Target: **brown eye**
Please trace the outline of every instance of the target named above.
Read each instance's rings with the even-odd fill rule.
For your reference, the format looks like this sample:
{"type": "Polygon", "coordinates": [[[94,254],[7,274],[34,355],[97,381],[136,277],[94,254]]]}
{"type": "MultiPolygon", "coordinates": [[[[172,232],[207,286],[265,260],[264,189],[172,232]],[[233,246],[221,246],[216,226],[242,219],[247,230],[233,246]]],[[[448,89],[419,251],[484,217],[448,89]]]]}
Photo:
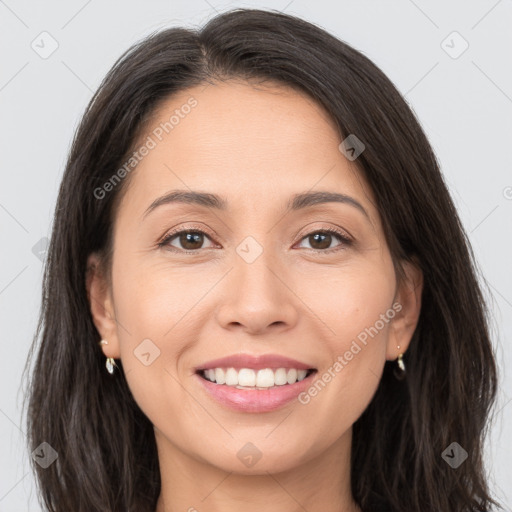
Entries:
{"type": "Polygon", "coordinates": [[[330,247],[332,239],[333,238],[331,234],[318,233],[311,235],[309,235],[308,239],[312,248],[317,249],[327,249],[330,247]]]}
{"type": "Polygon", "coordinates": [[[205,239],[210,240],[206,233],[199,230],[185,230],[169,235],[161,242],[160,246],[169,246],[175,249],[186,251],[196,251],[203,248],[203,246],[205,239]],[[175,241],[179,242],[180,246],[172,245],[175,241]]]}
{"type": "Polygon", "coordinates": [[[179,236],[179,240],[183,248],[188,250],[199,249],[203,242],[203,233],[194,232],[192,233],[181,233],[179,236]]]}
{"type": "Polygon", "coordinates": [[[321,230],[311,233],[303,238],[302,240],[307,240],[311,249],[324,252],[328,252],[331,250],[336,250],[350,244],[350,239],[345,236],[341,233],[335,230],[325,229],[326,230],[321,230]],[[331,248],[332,241],[337,239],[341,242],[331,248]]]}

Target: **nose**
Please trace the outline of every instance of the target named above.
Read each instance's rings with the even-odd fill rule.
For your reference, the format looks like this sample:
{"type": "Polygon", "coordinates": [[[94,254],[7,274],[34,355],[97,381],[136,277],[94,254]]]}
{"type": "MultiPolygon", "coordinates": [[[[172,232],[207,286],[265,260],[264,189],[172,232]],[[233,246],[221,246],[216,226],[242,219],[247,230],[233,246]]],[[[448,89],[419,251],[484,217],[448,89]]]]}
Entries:
{"type": "Polygon", "coordinates": [[[227,277],[222,294],[222,302],[216,313],[218,323],[224,328],[230,330],[239,329],[249,334],[263,334],[269,332],[277,333],[294,327],[298,319],[298,309],[300,301],[293,291],[293,276],[273,260],[267,252],[263,251],[256,261],[249,263],[239,256],[235,256],[234,267],[227,277]]]}

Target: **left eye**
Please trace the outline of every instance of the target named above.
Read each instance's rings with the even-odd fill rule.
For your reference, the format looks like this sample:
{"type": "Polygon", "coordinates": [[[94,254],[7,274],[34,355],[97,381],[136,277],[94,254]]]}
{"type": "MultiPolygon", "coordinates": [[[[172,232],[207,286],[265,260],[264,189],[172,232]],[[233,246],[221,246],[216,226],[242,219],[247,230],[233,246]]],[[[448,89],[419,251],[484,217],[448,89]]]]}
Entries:
{"type": "Polygon", "coordinates": [[[334,249],[342,245],[347,245],[351,242],[347,237],[340,233],[334,230],[321,230],[313,232],[305,236],[302,240],[306,240],[310,241],[310,249],[317,250],[327,252],[326,250],[334,249]],[[342,241],[338,245],[334,247],[330,247],[333,238],[337,238],[342,241]],[[317,247],[311,247],[311,240],[313,244],[317,244],[317,247]]]}

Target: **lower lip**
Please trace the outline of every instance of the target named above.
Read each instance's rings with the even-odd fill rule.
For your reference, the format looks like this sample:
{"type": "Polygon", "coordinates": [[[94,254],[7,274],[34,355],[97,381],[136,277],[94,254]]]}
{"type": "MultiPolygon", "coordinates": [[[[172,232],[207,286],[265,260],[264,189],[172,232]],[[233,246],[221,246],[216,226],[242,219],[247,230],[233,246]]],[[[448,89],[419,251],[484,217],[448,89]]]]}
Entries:
{"type": "Polygon", "coordinates": [[[235,387],[214,383],[202,377],[198,374],[195,375],[201,382],[205,389],[216,401],[225,406],[236,411],[256,413],[267,412],[275,410],[280,408],[298,397],[298,395],[311,385],[312,380],[317,372],[315,371],[301,381],[298,381],[293,384],[278,386],[265,390],[250,389],[244,390],[235,387]]]}

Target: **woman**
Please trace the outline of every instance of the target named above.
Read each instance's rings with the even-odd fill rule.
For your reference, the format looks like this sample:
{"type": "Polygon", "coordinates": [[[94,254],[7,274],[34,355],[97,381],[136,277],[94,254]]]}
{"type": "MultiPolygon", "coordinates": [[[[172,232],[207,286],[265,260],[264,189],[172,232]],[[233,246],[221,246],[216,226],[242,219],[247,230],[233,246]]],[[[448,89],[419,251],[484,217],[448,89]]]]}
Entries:
{"type": "Polygon", "coordinates": [[[88,107],[75,138],[60,189],[44,282],[43,308],[37,335],[37,357],[30,389],[28,416],[29,447],[47,462],[33,458],[43,503],[51,511],[260,511],[444,511],[489,511],[493,505],[482,461],[483,436],[496,392],[496,369],[472,253],[433,152],[415,116],[387,77],[366,57],[314,25],[281,13],[241,9],[219,15],[199,31],[171,28],[152,35],[126,52],[109,72],[88,107]]]}

